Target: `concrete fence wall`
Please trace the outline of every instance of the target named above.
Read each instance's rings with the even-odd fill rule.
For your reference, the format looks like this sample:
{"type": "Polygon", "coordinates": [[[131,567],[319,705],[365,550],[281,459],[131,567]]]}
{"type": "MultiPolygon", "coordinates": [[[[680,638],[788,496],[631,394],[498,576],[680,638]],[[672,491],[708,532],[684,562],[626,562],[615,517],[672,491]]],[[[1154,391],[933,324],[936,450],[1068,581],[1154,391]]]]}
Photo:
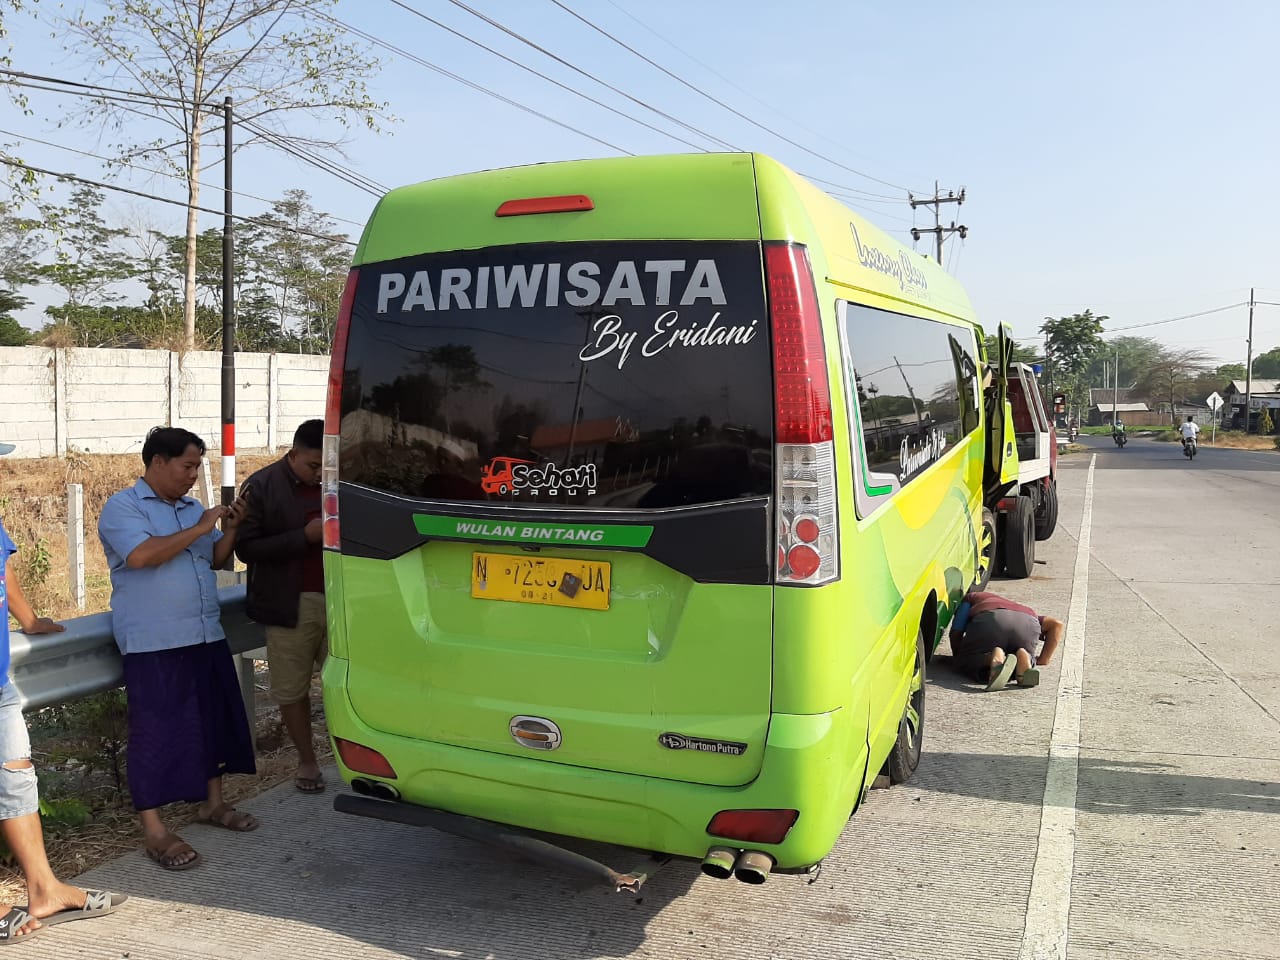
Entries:
{"type": "MultiPolygon", "coordinates": [[[[0,376],[5,384],[0,405],[0,441],[16,443],[15,457],[60,456],[70,452],[121,453],[138,452],[149,428],[164,424],[182,426],[200,435],[213,451],[221,444],[221,352],[177,353],[157,350],[57,349],[38,347],[0,347],[0,376]]],[[[329,360],[324,356],[241,353],[236,354],[236,434],[238,451],[273,450],[290,442],[294,428],[305,419],[323,417],[329,360]]]]}

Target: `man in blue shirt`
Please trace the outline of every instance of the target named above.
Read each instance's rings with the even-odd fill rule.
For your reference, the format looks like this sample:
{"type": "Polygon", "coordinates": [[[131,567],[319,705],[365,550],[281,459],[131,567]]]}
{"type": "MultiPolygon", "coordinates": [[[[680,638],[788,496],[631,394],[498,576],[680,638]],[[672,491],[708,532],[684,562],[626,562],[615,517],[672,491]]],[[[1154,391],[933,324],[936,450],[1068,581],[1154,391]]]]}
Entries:
{"type": "MultiPolygon", "coordinates": [[[[36,616],[8,562],[18,549],[0,521],[0,832],[18,861],[26,880],[29,901],[25,907],[0,905],[0,946],[32,937],[44,927],[67,921],[101,916],[113,911],[128,897],[103,891],[83,890],[59,881],[50,868],[44,846],[36,780],[20,694],[10,680],[10,613],[28,635],[62,632],[65,628],[47,618],[36,616]]],[[[0,455],[12,452],[12,444],[0,444],[0,455]]]]}
{"type": "Polygon", "coordinates": [[[142,450],[145,474],[134,486],[114,494],[102,508],[98,529],[111,572],[113,633],[121,652],[129,712],[128,777],[132,799],[145,831],[145,852],[165,870],[183,870],[197,865],[200,854],[165,826],[158,808],[175,801],[199,802],[197,821],[239,832],[256,830],[256,819],[222,801],[222,775],[255,772],[253,742],[232,658],[220,621],[215,571],[229,561],[246,503],[206,508],[186,494],[194,484],[206,446],[197,435],[176,427],[157,427],[148,434],[142,450]]]}

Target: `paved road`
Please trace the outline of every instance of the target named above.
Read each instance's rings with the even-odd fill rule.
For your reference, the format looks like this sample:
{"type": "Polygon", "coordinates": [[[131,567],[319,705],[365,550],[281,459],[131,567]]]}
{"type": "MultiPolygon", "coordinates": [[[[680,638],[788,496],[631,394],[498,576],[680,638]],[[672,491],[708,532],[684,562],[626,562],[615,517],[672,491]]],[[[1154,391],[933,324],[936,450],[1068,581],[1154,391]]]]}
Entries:
{"type": "MultiPolygon", "coordinates": [[[[54,929],[26,948],[28,956],[92,958],[519,958],[885,958],[1280,958],[1280,688],[1274,631],[1261,615],[1280,584],[1280,455],[1204,450],[1194,463],[1184,463],[1176,446],[1135,439],[1124,451],[1091,439],[1092,453],[1064,458],[1060,533],[1040,547],[1035,577],[995,587],[1046,612],[1070,615],[1066,648],[1039,689],[986,694],[952,676],[939,655],[928,687],[928,752],[912,784],[872,794],[815,883],[777,876],[762,888],[702,878],[693,865],[669,866],[635,900],[602,892],[502,858],[470,843],[418,830],[341,817],[323,800],[281,787],[249,805],[265,824],[259,834],[242,836],[196,827],[189,834],[207,860],[198,871],[167,875],[136,853],[92,871],[81,882],[133,893],[129,907],[111,918],[54,929]]],[[[625,864],[626,854],[596,850],[608,862],[625,864]]]]}

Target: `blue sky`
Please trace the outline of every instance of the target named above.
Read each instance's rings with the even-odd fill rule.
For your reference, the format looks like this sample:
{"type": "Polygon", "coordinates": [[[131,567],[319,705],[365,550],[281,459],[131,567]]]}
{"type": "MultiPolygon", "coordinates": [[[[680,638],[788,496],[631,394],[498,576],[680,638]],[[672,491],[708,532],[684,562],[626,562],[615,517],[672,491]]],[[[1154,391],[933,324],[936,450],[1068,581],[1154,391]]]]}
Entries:
{"type": "MultiPolygon", "coordinates": [[[[908,243],[913,213],[901,189],[966,188],[968,201],[943,213],[969,226],[969,239],[949,241],[945,264],[965,284],[985,325],[1008,321],[1019,338],[1032,338],[1043,318],[1090,308],[1111,317],[1109,329],[1148,323],[1243,302],[1254,285],[1260,300],[1280,301],[1276,196],[1270,183],[1280,155],[1274,39],[1280,32],[1280,5],[1259,0],[1064,3],[804,0],[783,4],[738,0],[567,0],[562,2],[697,87],[814,154],[759,128],[676,82],[545,0],[469,0],[471,6],[647,104],[736,146],[771,154],[804,174],[871,194],[859,211],[908,243]]],[[[615,151],[388,52],[371,88],[401,120],[382,134],[355,132],[345,163],[385,186],[512,164],[613,155],[615,151]]],[[[339,0],[335,15],[448,70],[635,154],[675,152],[690,148],[557,89],[383,0],[339,0]]],[[[237,190],[274,199],[285,185],[306,188],[320,209],[359,224],[375,198],[291,158],[260,148],[236,157],[237,190]]],[[[569,85],[701,144],[711,144],[502,34],[447,0],[405,0],[409,5],[569,85]]],[[[1131,331],[1242,363],[1248,310],[1240,306],[1210,315],[1131,331]]],[[[14,68],[76,79],[93,78],[80,57],[63,51],[46,26],[11,20],[14,68]]],[[[31,117],[0,107],[0,130],[93,150],[99,134],[56,127],[69,101],[37,93],[31,117]]],[[[20,151],[29,162],[92,177],[102,176],[96,161],[28,142],[20,151]]],[[[181,211],[115,196],[110,208],[177,233],[181,211]]],[[[1261,305],[1255,315],[1255,354],[1280,344],[1280,306],[1261,305]]],[[[120,182],[178,198],[180,184],[136,176],[120,182]]],[[[265,205],[240,198],[238,212],[253,213],[265,205]]],[[[933,222],[930,210],[913,214],[920,225],[933,222]]],[[[205,179],[220,186],[220,168],[205,179]]]]}

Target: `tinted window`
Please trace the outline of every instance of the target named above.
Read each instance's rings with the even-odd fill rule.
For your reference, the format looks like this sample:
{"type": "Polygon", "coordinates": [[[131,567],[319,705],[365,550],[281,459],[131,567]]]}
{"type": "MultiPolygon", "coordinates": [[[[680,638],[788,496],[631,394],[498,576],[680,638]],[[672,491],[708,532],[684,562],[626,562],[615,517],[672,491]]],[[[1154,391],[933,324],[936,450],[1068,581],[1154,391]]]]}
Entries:
{"type": "Polygon", "coordinates": [[[842,316],[852,382],[861,419],[860,448],[868,475],[864,492],[874,496],[891,494],[932,464],[979,424],[976,343],[970,329],[844,302],[842,316]]]}
{"type": "Polygon", "coordinates": [[[772,376],[759,244],[749,242],[634,242],[528,245],[429,255],[361,267],[351,321],[343,390],[342,479],[412,497],[534,505],[636,508],[700,504],[765,494],[771,490],[772,376]]]}

